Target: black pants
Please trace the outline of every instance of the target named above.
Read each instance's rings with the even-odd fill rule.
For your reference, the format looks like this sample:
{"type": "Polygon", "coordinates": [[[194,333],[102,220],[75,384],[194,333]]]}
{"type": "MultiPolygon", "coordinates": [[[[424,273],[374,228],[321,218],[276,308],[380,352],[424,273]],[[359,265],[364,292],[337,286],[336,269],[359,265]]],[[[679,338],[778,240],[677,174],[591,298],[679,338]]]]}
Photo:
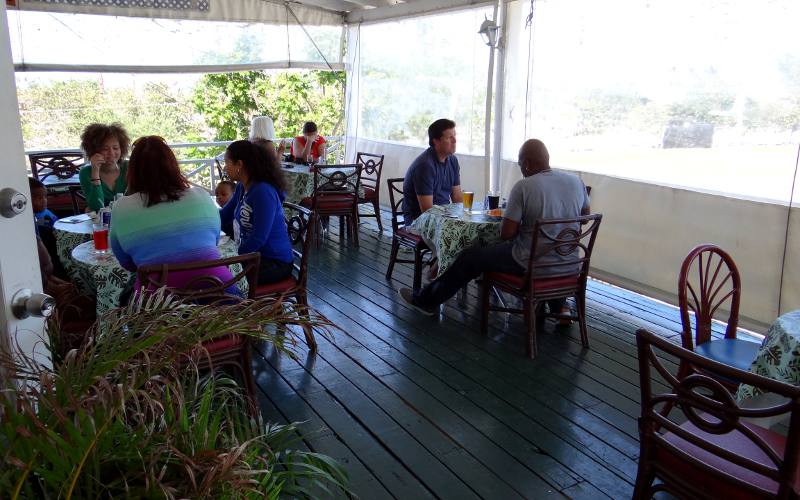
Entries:
{"type": "Polygon", "coordinates": [[[287,263],[273,259],[267,259],[262,257],[259,268],[258,277],[258,283],[261,285],[279,282],[290,277],[293,269],[293,262],[287,263]]]}
{"type": "MultiPolygon", "coordinates": [[[[414,300],[417,305],[424,307],[434,307],[440,305],[457,293],[460,289],[485,272],[495,272],[519,275],[524,275],[526,269],[519,265],[512,255],[512,242],[505,242],[500,244],[485,247],[475,246],[463,251],[452,265],[439,277],[415,294],[414,300]]],[[[564,303],[564,299],[556,299],[547,302],[551,313],[559,313],[564,303]]]]}

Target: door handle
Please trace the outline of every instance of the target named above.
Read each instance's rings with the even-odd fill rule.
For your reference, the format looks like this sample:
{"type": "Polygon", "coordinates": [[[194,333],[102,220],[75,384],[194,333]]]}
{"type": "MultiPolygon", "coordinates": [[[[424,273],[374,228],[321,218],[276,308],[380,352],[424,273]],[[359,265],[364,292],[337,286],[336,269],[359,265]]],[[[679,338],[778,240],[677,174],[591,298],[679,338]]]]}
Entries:
{"type": "Polygon", "coordinates": [[[0,215],[6,218],[12,218],[24,212],[24,210],[28,202],[27,198],[24,194],[19,192],[12,188],[5,188],[0,191],[0,215]]]}
{"type": "Polygon", "coordinates": [[[49,317],[54,310],[56,303],[55,298],[43,293],[32,293],[30,289],[21,289],[13,296],[11,305],[13,315],[18,319],[24,319],[30,316],[39,317],[49,317]]]}

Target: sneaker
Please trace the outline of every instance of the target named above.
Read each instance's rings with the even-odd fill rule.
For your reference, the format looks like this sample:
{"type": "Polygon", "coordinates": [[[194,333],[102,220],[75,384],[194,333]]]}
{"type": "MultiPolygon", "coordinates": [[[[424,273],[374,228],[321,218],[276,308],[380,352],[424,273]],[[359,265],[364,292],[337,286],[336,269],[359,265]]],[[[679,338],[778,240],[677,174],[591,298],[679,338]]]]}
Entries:
{"type": "Polygon", "coordinates": [[[438,308],[425,308],[414,303],[413,292],[411,289],[405,287],[399,289],[399,294],[404,301],[410,306],[423,314],[427,316],[433,316],[438,313],[438,308]]]}
{"type": "MultiPolygon", "coordinates": [[[[557,325],[562,327],[566,327],[572,325],[572,320],[569,318],[559,318],[557,321],[557,325]]],[[[566,304],[561,308],[560,314],[565,315],[571,315],[572,313],[569,306],[566,304]]]]}

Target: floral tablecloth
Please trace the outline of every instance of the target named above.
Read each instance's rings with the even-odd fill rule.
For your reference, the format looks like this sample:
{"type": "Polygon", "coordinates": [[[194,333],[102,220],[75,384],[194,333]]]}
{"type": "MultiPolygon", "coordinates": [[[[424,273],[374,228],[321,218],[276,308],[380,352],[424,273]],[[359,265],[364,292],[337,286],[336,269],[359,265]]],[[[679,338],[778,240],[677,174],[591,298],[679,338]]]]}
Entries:
{"type": "Polygon", "coordinates": [[[464,212],[461,203],[433,207],[422,214],[412,224],[411,228],[434,245],[439,262],[439,276],[443,273],[463,250],[476,244],[484,246],[501,243],[500,232],[502,217],[488,217],[484,211],[474,211],[469,214],[464,212]]]}
{"type": "Polygon", "coordinates": [[[286,201],[298,204],[303,199],[312,195],[314,184],[313,173],[309,171],[309,167],[301,164],[284,164],[283,170],[288,183],[288,189],[286,201]],[[287,165],[292,165],[292,168],[287,168],[287,165]]]}
{"type": "MultiPolygon", "coordinates": [[[[754,361],[750,368],[750,372],[787,383],[800,386],[800,309],[781,316],[772,323],[754,361]]],[[[759,395],[762,391],[748,385],[741,385],[737,393],[737,400],[741,401],[759,395]]]]}
{"type": "Polygon", "coordinates": [[[72,255],[73,249],[81,244],[92,240],[92,222],[89,220],[77,223],[66,223],[63,219],[56,222],[54,226],[54,231],[56,242],[56,248],[58,257],[64,269],[72,280],[80,290],[84,291],[90,288],[88,284],[84,283],[82,274],[77,271],[72,255]]]}
{"type": "MultiPolygon", "coordinates": [[[[302,164],[288,163],[284,163],[283,168],[288,184],[288,189],[286,201],[293,203],[299,204],[301,200],[312,195],[314,187],[314,175],[308,166],[302,164]]],[[[355,174],[356,170],[353,168],[342,168],[341,171],[349,175],[351,173],[355,174]]],[[[359,186],[360,195],[363,196],[363,188],[359,186]]]]}
{"type": "MultiPolygon", "coordinates": [[[[127,293],[131,293],[135,280],[135,274],[123,269],[110,251],[106,253],[97,253],[94,249],[93,241],[87,241],[74,247],[71,253],[72,269],[70,276],[82,292],[96,297],[96,312],[98,318],[110,310],[120,306],[121,298],[127,293]]],[[[222,258],[237,255],[237,248],[235,242],[226,237],[221,237],[219,247],[222,258]]],[[[232,272],[239,272],[241,268],[238,264],[230,267],[232,272]]],[[[242,292],[246,294],[246,284],[238,283],[242,292]]]]}

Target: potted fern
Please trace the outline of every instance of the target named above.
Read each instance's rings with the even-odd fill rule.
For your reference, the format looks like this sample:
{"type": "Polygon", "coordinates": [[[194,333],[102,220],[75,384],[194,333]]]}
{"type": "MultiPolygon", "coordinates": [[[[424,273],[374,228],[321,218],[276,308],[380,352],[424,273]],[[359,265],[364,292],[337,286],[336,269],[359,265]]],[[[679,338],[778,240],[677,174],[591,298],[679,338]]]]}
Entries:
{"type": "MultiPolygon", "coordinates": [[[[188,305],[160,293],[133,299],[129,305],[102,317],[80,348],[69,351],[48,368],[25,356],[0,354],[0,369],[16,376],[3,382],[4,397],[0,398],[0,446],[3,456],[0,485],[4,498],[249,498],[310,497],[347,492],[346,475],[337,463],[324,455],[291,449],[299,435],[295,425],[261,424],[250,416],[241,388],[227,375],[203,373],[193,363],[204,354],[200,344],[229,333],[250,336],[272,344],[286,355],[293,356],[294,335],[286,325],[308,323],[326,333],[330,324],[314,313],[309,319],[270,300],[247,301],[233,304],[188,305]]],[[[48,324],[51,352],[58,352],[59,329],[55,321],[48,324]]]]}

